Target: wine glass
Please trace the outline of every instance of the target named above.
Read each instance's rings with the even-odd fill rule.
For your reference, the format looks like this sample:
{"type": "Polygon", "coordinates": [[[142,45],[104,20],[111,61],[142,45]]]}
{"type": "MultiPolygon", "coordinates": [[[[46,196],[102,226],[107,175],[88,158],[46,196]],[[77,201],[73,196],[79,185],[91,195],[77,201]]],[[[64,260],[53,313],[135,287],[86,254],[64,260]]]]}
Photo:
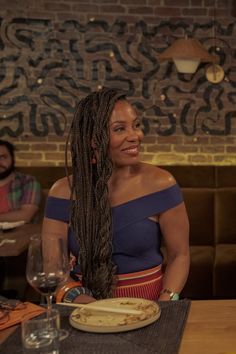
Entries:
{"type": "MultiPolygon", "coordinates": [[[[26,272],[27,280],[34,289],[46,297],[47,303],[47,313],[49,319],[52,309],[52,300],[57,288],[63,284],[67,279],[69,275],[69,267],[68,252],[66,242],[67,241],[61,237],[63,236],[53,233],[44,234],[43,237],[37,234],[31,237],[28,252],[26,272]]],[[[60,337],[66,336],[65,332],[63,336],[61,329],[60,337]]]]}

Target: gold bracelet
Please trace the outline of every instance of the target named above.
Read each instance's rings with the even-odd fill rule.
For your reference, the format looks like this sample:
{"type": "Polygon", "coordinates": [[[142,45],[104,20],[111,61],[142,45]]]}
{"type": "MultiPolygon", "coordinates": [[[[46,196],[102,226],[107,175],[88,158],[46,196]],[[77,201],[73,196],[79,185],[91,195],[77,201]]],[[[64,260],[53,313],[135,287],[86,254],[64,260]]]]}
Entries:
{"type": "Polygon", "coordinates": [[[82,286],[81,282],[77,281],[78,282],[72,281],[67,283],[59,289],[56,295],[56,303],[61,302],[62,302],[65,295],[69,290],[73,288],[78,286],[82,286]]]}

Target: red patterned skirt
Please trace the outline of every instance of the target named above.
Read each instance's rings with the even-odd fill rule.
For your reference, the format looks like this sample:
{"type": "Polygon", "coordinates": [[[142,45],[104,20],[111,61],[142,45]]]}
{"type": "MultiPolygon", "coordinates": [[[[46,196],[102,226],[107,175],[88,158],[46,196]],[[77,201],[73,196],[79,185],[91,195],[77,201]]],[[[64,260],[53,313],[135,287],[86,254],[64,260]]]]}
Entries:
{"type": "Polygon", "coordinates": [[[153,268],[146,270],[138,272],[118,275],[118,281],[116,285],[116,288],[113,294],[113,297],[132,297],[143,298],[151,300],[157,300],[159,296],[160,292],[162,288],[162,277],[163,279],[162,264],[153,268]]]}

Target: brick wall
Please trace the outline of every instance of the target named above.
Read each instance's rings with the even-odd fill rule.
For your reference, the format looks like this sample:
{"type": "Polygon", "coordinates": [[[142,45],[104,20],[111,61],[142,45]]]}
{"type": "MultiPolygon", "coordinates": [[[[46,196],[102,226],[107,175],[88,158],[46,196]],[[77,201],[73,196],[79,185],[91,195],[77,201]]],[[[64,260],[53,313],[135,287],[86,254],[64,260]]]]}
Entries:
{"type": "Polygon", "coordinates": [[[145,136],[142,154],[143,160],[156,164],[194,164],[221,165],[236,164],[236,150],[235,141],[236,135],[235,110],[236,90],[236,36],[235,1],[227,0],[83,0],[0,0],[1,11],[0,64],[0,138],[12,141],[17,147],[17,165],[62,165],[64,161],[64,152],[65,142],[76,100],[103,85],[122,88],[126,91],[129,99],[136,107],[142,119],[145,136]],[[186,34],[198,38],[209,51],[216,56],[225,73],[225,79],[218,84],[211,84],[205,77],[206,64],[201,64],[194,75],[177,73],[172,62],[159,62],[158,55],[176,39],[186,34]]]}

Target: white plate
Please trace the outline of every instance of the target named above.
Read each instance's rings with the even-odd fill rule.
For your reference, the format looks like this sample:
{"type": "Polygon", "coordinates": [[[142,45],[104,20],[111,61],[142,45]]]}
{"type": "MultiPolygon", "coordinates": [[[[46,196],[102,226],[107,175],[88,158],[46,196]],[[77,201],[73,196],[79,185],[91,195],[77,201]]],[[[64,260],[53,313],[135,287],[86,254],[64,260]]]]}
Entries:
{"type": "Polygon", "coordinates": [[[92,310],[76,308],[70,315],[70,324],[74,327],[83,331],[101,333],[111,333],[128,331],[146,326],[154,322],[159,318],[161,313],[159,305],[156,302],[139,298],[114,298],[96,301],[92,304],[98,307],[107,306],[111,307],[111,306],[124,309],[126,308],[144,311],[142,315],[133,315],[127,314],[109,313],[92,310]]]}
{"type": "Polygon", "coordinates": [[[0,229],[5,230],[12,229],[23,225],[24,223],[25,225],[25,221],[17,221],[15,222],[0,222],[0,229]]]}

